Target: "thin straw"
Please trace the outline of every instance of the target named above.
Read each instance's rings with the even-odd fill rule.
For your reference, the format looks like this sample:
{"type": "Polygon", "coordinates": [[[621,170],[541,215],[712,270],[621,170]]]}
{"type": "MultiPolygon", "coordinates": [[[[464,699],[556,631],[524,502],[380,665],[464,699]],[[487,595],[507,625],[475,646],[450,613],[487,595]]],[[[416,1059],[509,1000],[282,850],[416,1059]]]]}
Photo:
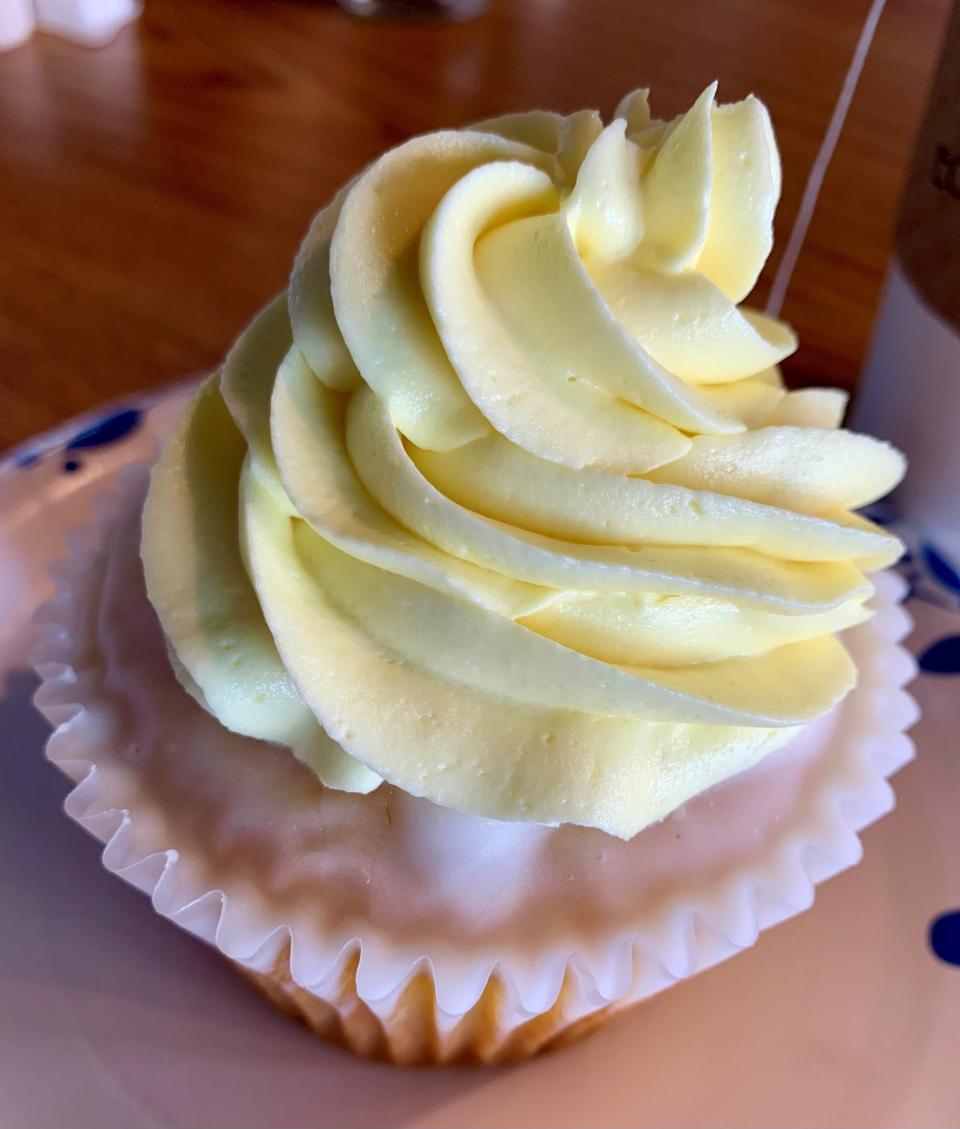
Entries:
{"type": "Polygon", "coordinates": [[[765,311],[772,316],[779,315],[812,219],[829,165],[834,153],[846,119],[881,16],[887,0],[872,0],[857,42],[829,123],[819,150],[808,175],[800,205],[783,254],[775,275],[765,311]]]}

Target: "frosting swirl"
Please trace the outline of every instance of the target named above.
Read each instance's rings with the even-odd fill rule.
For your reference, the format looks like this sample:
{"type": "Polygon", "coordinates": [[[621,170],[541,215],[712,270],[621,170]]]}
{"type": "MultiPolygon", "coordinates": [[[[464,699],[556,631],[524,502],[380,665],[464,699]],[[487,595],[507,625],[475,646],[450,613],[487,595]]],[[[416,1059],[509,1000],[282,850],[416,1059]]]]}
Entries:
{"type": "Polygon", "coordinates": [[[766,109],[755,99],[718,107],[712,85],[685,115],[666,123],[650,118],[645,91],[628,95],[606,127],[596,113],[516,115],[414,139],[379,158],[317,216],[297,257],[289,289],[259,315],[188,408],[155,470],[144,514],[143,556],[147,581],[180,681],[229,729],[288,745],[331,787],[367,791],[384,779],[417,796],[501,819],[584,823],[627,838],[704,788],[751,765],[834,705],[853,685],[856,670],[835,634],[867,617],[868,573],[897,559],[899,542],[850,511],[884,494],[902,477],[903,458],[887,444],[838,429],[845,399],[833,390],[785,391],[776,366],[796,345],[786,325],[742,306],[770,250],[780,165],[766,109]]]}

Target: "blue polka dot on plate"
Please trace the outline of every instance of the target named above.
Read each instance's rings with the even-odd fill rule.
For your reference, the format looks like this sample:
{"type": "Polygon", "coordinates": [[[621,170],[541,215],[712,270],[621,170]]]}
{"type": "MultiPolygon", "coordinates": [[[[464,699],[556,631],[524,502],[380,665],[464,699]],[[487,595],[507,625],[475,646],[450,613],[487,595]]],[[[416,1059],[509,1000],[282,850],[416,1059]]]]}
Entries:
{"type": "Polygon", "coordinates": [[[924,649],[918,657],[919,668],[926,673],[944,675],[953,675],[960,674],[960,635],[950,635],[941,638],[924,649]]]}
{"type": "Polygon", "coordinates": [[[941,551],[928,544],[924,544],[922,548],[923,561],[930,575],[941,584],[953,592],[960,593],[960,575],[941,551]]]}
{"type": "Polygon", "coordinates": [[[142,414],[141,409],[127,408],[112,413],[72,438],[67,445],[67,451],[73,451],[104,446],[117,441],[127,435],[139,425],[142,414]]]}
{"type": "Polygon", "coordinates": [[[932,921],[929,931],[929,943],[934,954],[941,960],[951,965],[960,966],[960,910],[954,910],[943,913],[932,921]]]}

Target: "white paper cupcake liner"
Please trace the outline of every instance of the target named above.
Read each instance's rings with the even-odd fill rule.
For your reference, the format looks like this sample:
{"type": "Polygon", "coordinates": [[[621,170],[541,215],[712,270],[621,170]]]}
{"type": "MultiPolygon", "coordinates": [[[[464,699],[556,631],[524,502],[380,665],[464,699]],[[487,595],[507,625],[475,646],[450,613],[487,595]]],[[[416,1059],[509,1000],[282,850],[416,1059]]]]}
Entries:
{"type": "Polygon", "coordinates": [[[522,1057],[577,1032],[591,1022],[751,946],[761,931],[812,905],[815,884],[860,861],[859,831],[893,807],[888,777],[914,755],[905,731],[917,718],[916,704],[903,688],[916,671],[912,657],[898,645],[911,623],[898,602],[905,586],[893,573],[877,576],[876,616],[845,635],[860,672],[859,685],[838,708],[761,765],[705,794],[626,844],[586,829],[504,824],[449,812],[386,787],[366,798],[324,791],[286,752],[226,733],[178,687],[166,661],[158,625],[144,595],[135,546],[145,475],[141,468],[98,508],[98,522],[73,538],[71,557],[53,570],[58,594],[37,613],[40,637],[33,660],[43,680],[35,701],[54,727],[46,755],[77,784],[66,800],[66,812],[104,844],[103,866],[148,894],[156,910],[236,961],[269,995],[326,1035],[362,1053],[403,1062],[494,1061],[522,1057]]]}

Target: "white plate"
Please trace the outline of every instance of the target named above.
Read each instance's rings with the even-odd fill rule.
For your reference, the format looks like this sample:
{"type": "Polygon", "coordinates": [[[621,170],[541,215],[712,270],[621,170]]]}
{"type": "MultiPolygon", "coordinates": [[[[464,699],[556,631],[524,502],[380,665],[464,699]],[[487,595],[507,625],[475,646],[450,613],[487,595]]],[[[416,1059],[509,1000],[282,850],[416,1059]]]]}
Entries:
{"type": "MultiPolygon", "coordinates": [[[[47,727],[29,702],[36,680],[28,665],[31,611],[51,592],[47,566],[66,552],[67,531],[87,519],[91,498],[128,462],[150,456],[186,393],[181,388],[73,423],[20,449],[0,463],[0,882],[0,1129],[183,1127],[187,1129],[240,1129],[384,1126],[590,1126],[858,1126],[951,1127],[960,1125],[960,967],[937,957],[930,947],[930,922],[960,906],[960,679],[944,673],[923,675],[914,688],[925,717],[914,732],[920,755],[895,778],[899,809],[863,834],[865,861],[819,889],[814,908],[765,935],[749,952],[654,998],[568,1050],[511,1069],[408,1071],[360,1062],[328,1046],[272,1009],[208,949],[155,916],[146,899],[100,869],[97,846],[58,810],[68,784],[41,757],[47,727]]],[[[929,666],[960,668],[960,583],[943,562],[917,549],[914,555],[918,649],[955,634],[958,642],[929,653],[929,666]]]]}

